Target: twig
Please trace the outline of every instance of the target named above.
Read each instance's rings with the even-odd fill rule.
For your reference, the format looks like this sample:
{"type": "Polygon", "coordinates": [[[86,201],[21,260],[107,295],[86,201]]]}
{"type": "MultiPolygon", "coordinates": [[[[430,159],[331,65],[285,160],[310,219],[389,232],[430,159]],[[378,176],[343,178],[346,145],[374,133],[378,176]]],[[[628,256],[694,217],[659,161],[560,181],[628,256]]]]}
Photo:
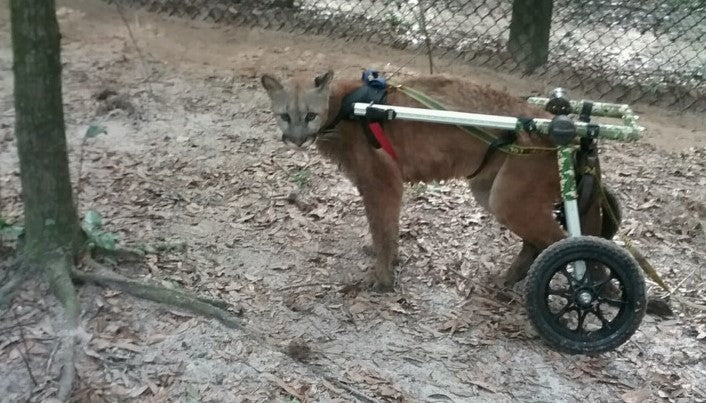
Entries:
{"type": "Polygon", "coordinates": [[[25,352],[19,351],[23,361],[26,367],[31,380],[35,388],[38,384],[32,372],[31,367],[25,353],[29,350],[28,349],[24,332],[24,327],[23,329],[22,323],[19,323],[19,319],[15,310],[13,310],[14,317],[16,322],[18,322],[19,326],[20,335],[21,339],[25,352]]]}
{"type": "Polygon", "coordinates": [[[16,323],[12,325],[0,328],[0,334],[7,332],[19,327],[34,324],[38,323],[35,321],[25,321],[27,322],[22,322],[16,323]]]}
{"type": "Polygon", "coordinates": [[[377,403],[378,401],[374,399],[357,390],[334,378],[329,376],[322,377],[327,381],[347,391],[352,395],[358,399],[364,402],[369,403],[377,403]]]}
{"type": "Polygon", "coordinates": [[[666,294],[665,298],[668,297],[678,290],[681,285],[682,285],[690,278],[695,274],[700,267],[698,266],[693,270],[686,276],[674,287],[666,294]]]}
{"type": "Polygon", "coordinates": [[[680,303],[687,306],[687,307],[703,311],[706,311],[706,305],[703,305],[697,304],[687,300],[684,298],[677,295],[673,295],[674,299],[676,300],[680,303]]]}
{"type": "Polygon", "coordinates": [[[226,326],[233,329],[243,329],[242,324],[234,315],[221,308],[231,306],[225,302],[193,295],[184,291],[168,289],[160,286],[152,285],[124,277],[118,274],[90,258],[84,260],[96,272],[87,272],[74,269],[71,274],[72,278],[80,281],[94,283],[102,286],[116,289],[128,294],[144,299],[177,307],[199,315],[216,319],[226,326]]]}
{"type": "Polygon", "coordinates": [[[131,28],[124,14],[124,12],[120,3],[116,2],[116,6],[118,13],[128,32],[129,37],[138,54],[140,65],[143,71],[144,81],[147,85],[150,96],[154,99],[154,93],[152,89],[147,68],[145,62],[145,58],[143,52],[139,46],[131,28]]]}
{"type": "Polygon", "coordinates": [[[51,352],[49,357],[47,361],[46,367],[46,371],[49,372],[55,356],[60,347],[61,343],[56,343],[51,352]]]}
{"type": "Polygon", "coordinates": [[[83,188],[82,175],[82,170],[84,162],[85,146],[87,139],[86,135],[84,134],[80,143],[79,148],[79,156],[77,173],[76,194],[76,203],[79,209],[80,207],[80,199],[83,188]]]}
{"type": "Polygon", "coordinates": [[[277,291],[283,291],[300,288],[314,287],[323,286],[337,286],[342,285],[345,283],[337,282],[313,282],[315,283],[295,284],[291,285],[282,287],[277,289],[277,291]]]}

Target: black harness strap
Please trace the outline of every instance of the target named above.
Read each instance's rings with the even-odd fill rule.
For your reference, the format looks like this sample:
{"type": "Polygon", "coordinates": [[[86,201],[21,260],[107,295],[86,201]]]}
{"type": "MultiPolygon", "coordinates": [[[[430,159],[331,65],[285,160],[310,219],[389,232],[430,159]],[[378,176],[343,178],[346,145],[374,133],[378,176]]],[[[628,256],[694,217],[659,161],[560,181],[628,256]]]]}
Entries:
{"type": "MultiPolygon", "coordinates": [[[[386,99],[387,93],[386,88],[376,88],[369,85],[363,85],[347,95],[342,99],[341,106],[335,118],[319,132],[325,132],[330,131],[336,127],[342,120],[357,120],[354,111],[354,103],[358,102],[367,103],[384,104],[386,99]]],[[[369,128],[367,120],[361,120],[362,127],[367,139],[375,149],[382,147],[369,128]]]]}
{"type": "Polygon", "coordinates": [[[589,123],[591,119],[591,116],[593,105],[594,104],[590,101],[584,101],[578,118],[580,120],[578,121],[589,123]]]}
{"type": "Polygon", "coordinates": [[[377,149],[381,148],[381,145],[378,140],[377,140],[370,127],[369,122],[365,120],[361,120],[361,126],[368,141],[373,148],[377,149]]]}
{"type": "MultiPolygon", "coordinates": [[[[578,205],[580,214],[585,214],[592,203],[597,182],[596,180],[598,165],[598,160],[597,147],[595,139],[590,137],[585,137],[580,139],[580,146],[579,150],[576,154],[575,169],[577,178],[576,178],[578,194],[578,205]]],[[[578,118],[580,122],[590,123],[593,103],[586,100],[583,104],[578,118]]]]}
{"type": "Polygon", "coordinates": [[[474,172],[467,176],[467,179],[471,179],[478,175],[487,164],[492,156],[498,149],[502,147],[513,143],[517,140],[517,136],[516,132],[512,131],[507,131],[503,134],[492,141],[487,149],[481,162],[474,172]]]}

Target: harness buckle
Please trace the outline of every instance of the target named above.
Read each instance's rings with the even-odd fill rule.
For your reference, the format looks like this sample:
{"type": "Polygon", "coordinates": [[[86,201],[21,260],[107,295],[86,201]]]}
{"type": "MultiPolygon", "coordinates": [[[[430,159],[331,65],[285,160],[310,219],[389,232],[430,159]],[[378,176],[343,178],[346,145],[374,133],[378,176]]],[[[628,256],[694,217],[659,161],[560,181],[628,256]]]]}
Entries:
{"type": "Polygon", "coordinates": [[[396,112],[392,109],[387,109],[378,107],[374,107],[372,101],[370,105],[366,108],[365,119],[368,121],[385,121],[394,120],[396,117],[396,112]]]}

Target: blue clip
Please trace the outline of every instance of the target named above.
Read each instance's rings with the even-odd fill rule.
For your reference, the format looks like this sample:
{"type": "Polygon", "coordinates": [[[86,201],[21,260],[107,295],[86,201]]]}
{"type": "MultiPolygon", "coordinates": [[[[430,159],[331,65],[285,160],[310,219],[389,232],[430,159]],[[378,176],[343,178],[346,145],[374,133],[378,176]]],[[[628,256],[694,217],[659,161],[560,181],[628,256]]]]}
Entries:
{"type": "Polygon", "coordinates": [[[368,69],[363,72],[362,78],[366,85],[375,88],[379,89],[383,89],[387,87],[386,80],[380,76],[378,71],[373,69],[368,69]]]}

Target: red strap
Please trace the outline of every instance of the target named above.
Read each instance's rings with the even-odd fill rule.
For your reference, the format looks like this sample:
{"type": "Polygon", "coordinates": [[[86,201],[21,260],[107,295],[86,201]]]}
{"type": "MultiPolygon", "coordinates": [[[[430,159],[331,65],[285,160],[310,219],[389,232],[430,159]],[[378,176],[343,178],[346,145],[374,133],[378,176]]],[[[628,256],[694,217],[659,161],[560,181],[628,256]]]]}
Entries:
{"type": "Polygon", "coordinates": [[[382,127],[379,123],[375,122],[371,122],[368,124],[371,131],[382,148],[393,160],[397,161],[397,156],[391,144],[387,138],[382,127]]]}

